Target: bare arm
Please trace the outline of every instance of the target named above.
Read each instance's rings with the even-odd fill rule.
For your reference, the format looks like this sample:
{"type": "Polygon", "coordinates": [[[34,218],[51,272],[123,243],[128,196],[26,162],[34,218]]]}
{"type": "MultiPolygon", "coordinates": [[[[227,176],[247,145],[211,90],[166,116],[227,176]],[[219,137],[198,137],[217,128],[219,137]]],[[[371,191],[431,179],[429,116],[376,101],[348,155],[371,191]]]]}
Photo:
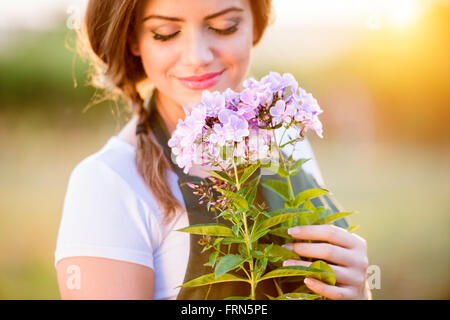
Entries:
{"type": "Polygon", "coordinates": [[[74,299],[99,300],[153,299],[154,277],[153,269],[143,265],[122,261],[104,258],[80,256],[61,259],[57,264],[57,276],[61,298],[70,300],[74,299]]]}

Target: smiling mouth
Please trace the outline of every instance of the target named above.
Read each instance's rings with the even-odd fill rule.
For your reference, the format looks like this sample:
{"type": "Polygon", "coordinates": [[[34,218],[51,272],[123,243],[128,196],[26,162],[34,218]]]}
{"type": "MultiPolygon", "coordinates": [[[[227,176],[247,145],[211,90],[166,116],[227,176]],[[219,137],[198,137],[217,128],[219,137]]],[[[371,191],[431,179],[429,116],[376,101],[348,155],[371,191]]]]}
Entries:
{"type": "Polygon", "coordinates": [[[186,87],[190,89],[197,90],[201,90],[206,89],[216,84],[221,78],[226,69],[216,73],[210,73],[198,76],[193,76],[181,78],[177,79],[186,87]]]}

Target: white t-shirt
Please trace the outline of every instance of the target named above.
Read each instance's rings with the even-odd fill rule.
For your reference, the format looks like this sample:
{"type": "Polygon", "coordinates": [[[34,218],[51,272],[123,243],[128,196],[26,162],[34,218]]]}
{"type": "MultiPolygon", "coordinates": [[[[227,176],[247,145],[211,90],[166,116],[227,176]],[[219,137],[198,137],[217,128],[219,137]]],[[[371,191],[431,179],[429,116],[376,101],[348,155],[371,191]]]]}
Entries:
{"type": "MultiPolygon", "coordinates": [[[[162,224],[162,211],[137,170],[134,160],[136,151],[134,146],[113,135],[100,150],[79,162],[71,173],[65,197],[55,253],[55,265],[61,258],[77,256],[89,256],[115,259],[140,264],[153,269],[154,273],[154,299],[175,299],[180,289],[176,287],[183,283],[189,257],[190,235],[176,230],[190,225],[186,211],[178,212],[176,217],[167,225],[162,224]]],[[[314,158],[303,165],[304,170],[313,174],[320,184],[322,179],[309,143],[305,138],[296,150],[304,158],[314,158]]],[[[168,182],[174,195],[185,208],[183,196],[179,187],[177,173],[168,170],[168,182]]]]}
{"type": "MultiPolygon", "coordinates": [[[[84,159],[72,170],[65,198],[55,253],[55,265],[62,258],[74,256],[91,256],[115,259],[140,264],[154,269],[154,299],[175,299],[180,288],[174,288],[183,283],[190,247],[190,234],[174,230],[190,225],[185,211],[181,212],[165,227],[162,223],[162,211],[138,172],[134,162],[135,147],[113,135],[100,150],[84,159]]],[[[174,195],[184,205],[184,200],[177,182],[179,177],[172,171],[168,171],[168,182],[174,195]]]]}

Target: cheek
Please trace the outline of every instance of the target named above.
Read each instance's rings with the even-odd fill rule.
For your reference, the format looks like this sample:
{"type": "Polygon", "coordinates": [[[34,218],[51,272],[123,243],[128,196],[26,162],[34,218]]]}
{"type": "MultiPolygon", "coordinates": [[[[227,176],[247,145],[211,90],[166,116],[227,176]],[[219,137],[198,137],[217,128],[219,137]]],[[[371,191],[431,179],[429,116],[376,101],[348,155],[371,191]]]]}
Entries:
{"type": "Polygon", "coordinates": [[[231,82],[230,87],[235,88],[240,84],[247,73],[250,63],[252,48],[252,39],[246,34],[242,35],[231,40],[223,42],[218,50],[218,54],[220,58],[225,65],[230,68],[229,77],[231,82]]]}
{"type": "Polygon", "coordinates": [[[164,78],[170,68],[175,64],[177,59],[176,55],[177,50],[175,50],[169,46],[164,47],[152,45],[149,40],[141,44],[141,56],[144,69],[149,79],[157,86],[164,78]]]}

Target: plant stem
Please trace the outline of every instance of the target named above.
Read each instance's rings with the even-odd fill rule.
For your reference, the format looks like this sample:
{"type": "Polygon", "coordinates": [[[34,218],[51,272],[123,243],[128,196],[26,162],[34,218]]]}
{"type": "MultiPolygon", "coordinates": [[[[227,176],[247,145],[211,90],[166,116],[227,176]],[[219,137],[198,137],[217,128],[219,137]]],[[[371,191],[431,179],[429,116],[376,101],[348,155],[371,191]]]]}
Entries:
{"type": "Polygon", "coordinates": [[[238,192],[240,188],[239,178],[238,177],[237,169],[234,159],[234,155],[232,159],[232,160],[235,176],[236,185],[238,192]]]}
{"type": "MultiPolygon", "coordinates": [[[[279,146],[278,142],[277,142],[275,133],[274,131],[274,136],[275,144],[277,148],[282,166],[283,169],[287,170],[286,164],[285,164],[281,149],[279,146]]],[[[290,199],[292,202],[295,198],[292,186],[290,179],[290,176],[285,177],[285,178],[287,182],[288,188],[290,195],[290,199]]],[[[285,132],[286,132],[287,128],[285,128],[285,130],[282,135],[283,137],[285,132]]]]}
{"type": "Polygon", "coordinates": [[[245,212],[243,212],[243,220],[245,232],[245,239],[247,250],[247,254],[249,258],[249,261],[248,261],[250,269],[250,273],[251,277],[250,276],[251,284],[251,293],[250,297],[252,300],[256,300],[255,299],[256,279],[254,267],[253,258],[251,255],[251,251],[252,247],[250,237],[248,232],[247,217],[245,212]]]}
{"type": "MultiPolygon", "coordinates": [[[[248,264],[249,262],[250,272],[251,288],[251,292],[250,297],[252,300],[256,300],[255,299],[256,279],[254,267],[253,258],[251,255],[251,245],[250,238],[248,230],[247,219],[246,213],[245,210],[242,214],[242,219],[244,226],[244,236],[247,249],[247,253],[249,258],[248,264]]],[[[234,156],[233,155],[232,161],[235,177],[237,189],[238,192],[240,190],[240,186],[239,181],[236,165],[234,160],[234,156]]],[[[248,273],[246,272],[246,273],[248,277],[248,273]]]]}

